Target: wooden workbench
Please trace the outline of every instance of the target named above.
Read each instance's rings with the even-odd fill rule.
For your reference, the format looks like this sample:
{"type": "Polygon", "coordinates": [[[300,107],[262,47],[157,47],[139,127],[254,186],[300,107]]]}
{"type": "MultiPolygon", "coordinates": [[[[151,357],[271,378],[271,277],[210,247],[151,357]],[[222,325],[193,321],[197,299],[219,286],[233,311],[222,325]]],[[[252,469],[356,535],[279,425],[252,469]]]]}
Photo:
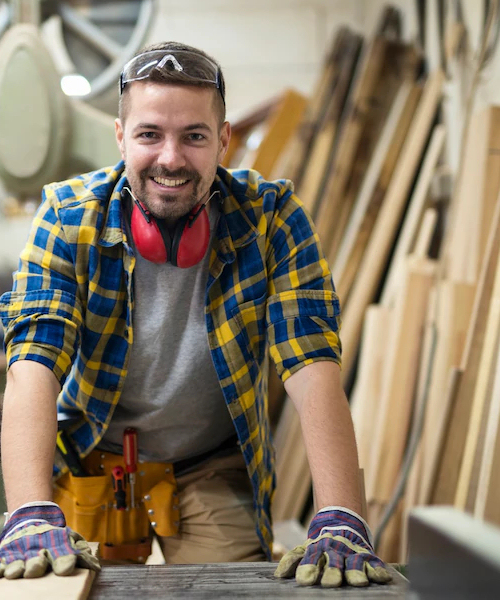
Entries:
{"type": "Polygon", "coordinates": [[[318,586],[310,587],[298,587],[293,579],[279,581],[272,576],[277,564],[271,563],[224,563],[223,564],[189,565],[113,566],[104,567],[94,582],[89,600],[128,600],[157,600],[196,599],[211,600],[243,598],[263,600],[299,598],[303,599],[346,598],[353,600],[378,600],[387,599],[398,600],[406,598],[409,583],[404,577],[392,568],[393,581],[386,585],[374,585],[364,588],[343,587],[339,589],[322,589],[318,586]]]}

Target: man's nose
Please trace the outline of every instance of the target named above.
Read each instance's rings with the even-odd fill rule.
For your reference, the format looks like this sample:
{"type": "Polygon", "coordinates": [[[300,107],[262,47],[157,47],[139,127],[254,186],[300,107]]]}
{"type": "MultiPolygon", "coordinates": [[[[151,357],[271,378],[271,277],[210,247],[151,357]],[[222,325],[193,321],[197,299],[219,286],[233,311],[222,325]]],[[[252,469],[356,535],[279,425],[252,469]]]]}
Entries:
{"type": "Polygon", "coordinates": [[[176,140],[165,140],[162,145],[158,159],[158,163],[162,166],[171,171],[173,171],[185,166],[186,162],[182,150],[181,146],[176,140]]]}

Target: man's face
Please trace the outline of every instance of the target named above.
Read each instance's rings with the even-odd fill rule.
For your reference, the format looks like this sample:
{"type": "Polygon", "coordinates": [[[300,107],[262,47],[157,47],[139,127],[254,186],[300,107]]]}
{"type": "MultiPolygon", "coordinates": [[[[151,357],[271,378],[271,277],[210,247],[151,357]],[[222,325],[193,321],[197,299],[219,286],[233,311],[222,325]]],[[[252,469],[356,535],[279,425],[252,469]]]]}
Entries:
{"type": "Polygon", "coordinates": [[[230,136],[230,126],[226,121],[220,129],[214,99],[215,91],[209,88],[160,84],[151,82],[135,82],[129,85],[127,104],[124,121],[115,120],[116,139],[125,163],[127,178],[133,193],[155,217],[173,222],[190,211],[199,201],[206,198],[214,179],[217,166],[222,160],[227,150],[230,136]]]}

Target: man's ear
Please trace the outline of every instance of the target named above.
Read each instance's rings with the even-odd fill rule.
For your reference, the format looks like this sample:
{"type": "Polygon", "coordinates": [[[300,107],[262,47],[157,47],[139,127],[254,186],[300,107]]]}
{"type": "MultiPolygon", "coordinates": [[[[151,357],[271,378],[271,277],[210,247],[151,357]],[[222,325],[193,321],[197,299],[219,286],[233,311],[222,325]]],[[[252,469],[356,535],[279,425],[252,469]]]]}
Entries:
{"type": "Polygon", "coordinates": [[[226,154],[228,149],[231,136],[231,128],[230,123],[226,121],[222,124],[220,135],[220,145],[218,161],[221,164],[226,154]]]}
{"type": "Polygon", "coordinates": [[[114,122],[115,126],[115,133],[117,144],[121,154],[122,159],[125,160],[124,139],[124,133],[121,121],[118,117],[114,122]]]}

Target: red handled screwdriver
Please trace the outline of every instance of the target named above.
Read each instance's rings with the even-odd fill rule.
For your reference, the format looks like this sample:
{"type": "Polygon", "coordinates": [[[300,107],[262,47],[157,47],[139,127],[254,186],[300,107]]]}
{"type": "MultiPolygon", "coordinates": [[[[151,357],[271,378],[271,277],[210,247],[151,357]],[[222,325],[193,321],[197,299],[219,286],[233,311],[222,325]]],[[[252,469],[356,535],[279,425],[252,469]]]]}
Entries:
{"type": "Polygon", "coordinates": [[[126,487],[125,473],[123,467],[119,466],[115,466],[112,470],[112,476],[113,489],[116,502],[116,507],[118,510],[122,510],[126,509],[126,496],[125,485],[126,487]]]}
{"type": "Polygon", "coordinates": [[[129,475],[131,498],[131,507],[134,508],[135,504],[134,490],[135,486],[135,474],[137,470],[138,453],[137,442],[137,431],[133,428],[126,428],[124,432],[123,446],[125,467],[126,471],[129,475]]]}

